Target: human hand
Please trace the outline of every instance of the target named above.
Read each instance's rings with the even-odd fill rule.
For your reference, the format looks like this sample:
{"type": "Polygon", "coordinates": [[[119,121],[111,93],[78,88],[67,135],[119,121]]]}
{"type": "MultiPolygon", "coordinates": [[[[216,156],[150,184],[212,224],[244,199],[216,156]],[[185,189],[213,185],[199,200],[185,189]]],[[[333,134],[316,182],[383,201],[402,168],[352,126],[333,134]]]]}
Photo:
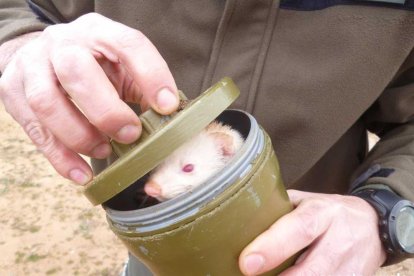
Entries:
{"type": "Polygon", "coordinates": [[[281,218],[245,248],[239,258],[240,269],[246,275],[258,275],[276,267],[299,251],[305,249],[293,266],[284,271],[281,275],[373,275],[385,260],[386,256],[379,238],[378,223],[378,218],[374,209],[364,200],[354,196],[347,196],[313,193],[290,190],[288,192],[291,201],[296,208],[290,213],[281,218]]]}
{"type": "Polygon", "coordinates": [[[161,114],[169,114],[178,108],[178,93],[173,77],[166,63],[152,43],[140,32],[97,14],[87,14],[70,23],[54,25],[47,28],[39,35],[23,46],[12,55],[3,72],[0,82],[0,96],[8,113],[19,123],[37,147],[61,175],[81,184],[87,183],[92,178],[92,172],[88,164],[80,157],[79,153],[96,158],[105,158],[110,154],[111,150],[107,136],[121,143],[130,143],[136,140],[141,132],[141,125],[138,118],[125,102],[140,103],[144,110],[150,106],[161,114]]]}

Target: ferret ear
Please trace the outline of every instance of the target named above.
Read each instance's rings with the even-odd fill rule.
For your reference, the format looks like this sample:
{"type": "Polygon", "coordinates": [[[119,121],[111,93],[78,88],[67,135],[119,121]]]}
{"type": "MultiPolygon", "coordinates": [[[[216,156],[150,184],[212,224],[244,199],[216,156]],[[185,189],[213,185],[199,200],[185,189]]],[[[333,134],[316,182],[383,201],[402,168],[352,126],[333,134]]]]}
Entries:
{"type": "Polygon", "coordinates": [[[222,132],[215,132],[209,134],[214,140],[221,150],[223,156],[227,157],[231,157],[235,154],[235,150],[233,138],[232,136],[222,132]]]}

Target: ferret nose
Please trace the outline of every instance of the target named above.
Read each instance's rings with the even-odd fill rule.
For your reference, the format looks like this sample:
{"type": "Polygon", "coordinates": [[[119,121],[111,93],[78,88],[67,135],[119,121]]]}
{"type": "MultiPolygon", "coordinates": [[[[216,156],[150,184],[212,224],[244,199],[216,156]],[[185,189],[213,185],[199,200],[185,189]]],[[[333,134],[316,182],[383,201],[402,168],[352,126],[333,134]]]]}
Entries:
{"type": "Polygon", "coordinates": [[[156,197],[161,195],[161,187],[156,183],[152,181],[148,182],[147,182],[144,187],[144,190],[149,196],[156,197]]]}

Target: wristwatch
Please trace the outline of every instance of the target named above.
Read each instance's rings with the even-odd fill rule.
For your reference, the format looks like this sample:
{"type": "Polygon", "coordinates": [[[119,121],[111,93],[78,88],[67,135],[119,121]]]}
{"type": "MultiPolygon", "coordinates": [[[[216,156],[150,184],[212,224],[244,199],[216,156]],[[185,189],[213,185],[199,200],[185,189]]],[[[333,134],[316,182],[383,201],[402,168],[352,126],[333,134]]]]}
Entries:
{"type": "Polygon", "coordinates": [[[379,226],[380,238],[383,244],[387,254],[387,259],[384,265],[390,265],[398,262],[410,257],[414,257],[414,204],[410,201],[402,198],[390,190],[374,188],[362,188],[353,192],[352,195],[357,196],[365,200],[374,207],[378,214],[379,218],[379,226]]]}

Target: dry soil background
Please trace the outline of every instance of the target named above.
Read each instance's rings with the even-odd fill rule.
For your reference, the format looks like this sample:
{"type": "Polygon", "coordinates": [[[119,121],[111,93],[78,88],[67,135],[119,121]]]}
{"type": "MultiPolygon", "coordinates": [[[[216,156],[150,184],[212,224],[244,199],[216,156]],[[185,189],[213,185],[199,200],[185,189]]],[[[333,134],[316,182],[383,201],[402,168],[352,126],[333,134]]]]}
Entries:
{"type": "MultiPolygon", "coordinates": [[[[92,207],[76,187],[57,175],[51,167],[32,145],[21,129],[12,120],[0,103],[0,276],[5,275],[11,276],[20,275],[118,275],[126,258],[126,252],[121,244],[107,226],[104,214],[100,207],[92,207]]],[[[400,264],[380,271],[376,275],[414,275],[414,261],[410,260],[400,264]]]]}

